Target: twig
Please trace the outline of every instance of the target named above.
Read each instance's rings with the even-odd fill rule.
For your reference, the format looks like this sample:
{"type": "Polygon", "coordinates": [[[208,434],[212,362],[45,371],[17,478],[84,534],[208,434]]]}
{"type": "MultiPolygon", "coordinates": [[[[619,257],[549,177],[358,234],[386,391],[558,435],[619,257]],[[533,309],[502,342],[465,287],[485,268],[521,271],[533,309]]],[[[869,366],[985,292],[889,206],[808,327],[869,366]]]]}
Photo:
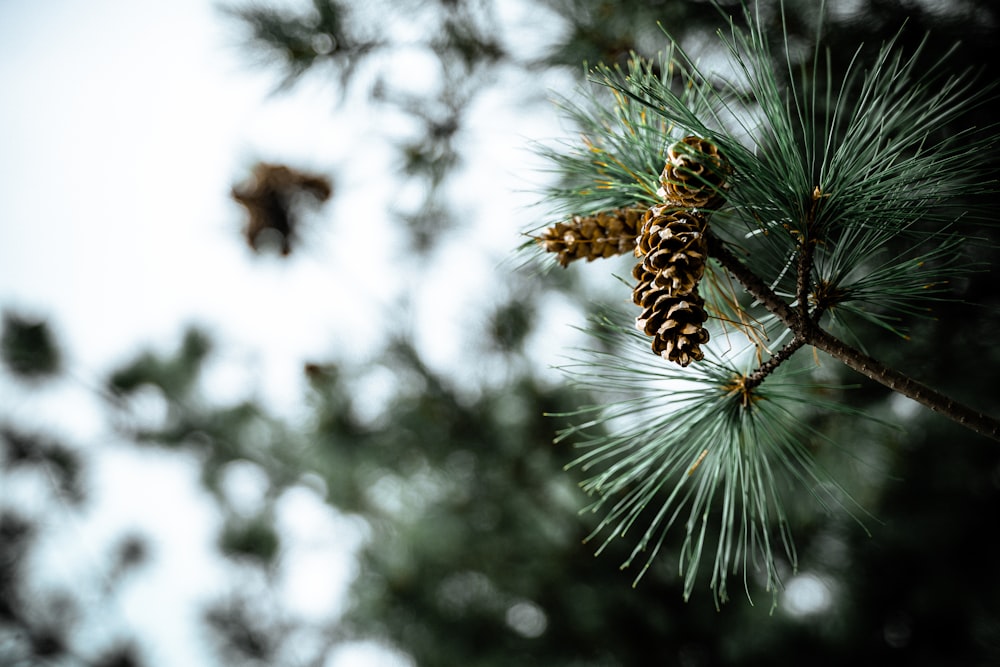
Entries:
{"type": "Polygon", "coordinates": [[[746,377],[742,383],[742,389],[748,391],[761,384],[767,376],[805,344],[805,339],[796,336],[793,340],[784,346],[776,353],[763,363],[752,373],[746,377]]]}

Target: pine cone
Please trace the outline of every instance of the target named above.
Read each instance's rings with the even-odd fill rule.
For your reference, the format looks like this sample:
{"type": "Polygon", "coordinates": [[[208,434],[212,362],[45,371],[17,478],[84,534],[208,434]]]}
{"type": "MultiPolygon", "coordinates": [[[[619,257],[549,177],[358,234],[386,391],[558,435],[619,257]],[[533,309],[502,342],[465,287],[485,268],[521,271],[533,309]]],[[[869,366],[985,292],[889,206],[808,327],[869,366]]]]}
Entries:
{"type": "Polygon", "coordinates": [[[660,177],[661,188],[657,192],[665,201],[680,207],[710,209],[718,208],[724,200],[724,191],[727,186],[727,178],[731,170],[728,162],[715,145],[707,140],[694,136],[689,136],[669,146],[666,163],[660,177]]]}
{"type": "Polygon", "coordinates": [[[653,282],[676,296],[688,294],[695,289],[704,272],[705,261],[707,257],[706,220],[696,213],[683,210],[671,210],[664,206],[654,206],[647,211],[636,243],[635,254],[642,259],[641,264],[644,270],[654,275],[653,282]]]}
{"type": "Polygon", "coordinates": [[[633,291],[633,301],[644,310],[635,321],[638,328],[653,338],[652,347],[654,353],[683,366],[702,359],[704,355],[699,346],[709,340],[709,333],[702,325],[707,319],[703,300],[698,293],[697,285],[703,274],[707,256],[706,219],[696,212],[672,209],[667,206],[654,206],[647,211],[633,252],[640,260],[632,271],[637,284],[633,291]]]}
{"type": "Polygon", "coordinates": [[[636,207],[626,207],[598,213],[588,216],[574,216],[568,221],[559,223],[547,229],[538,240],[544,247],[545,251],[557,253],[557,258],[560,265],[565,267],[572,261],[580,259],[592,260],[627,253],[633,250],[644,209],[636,207]]]}
{"type": "Polygon", "coordinates": [[[653,338],[651,347],[655,353],[668,360],[683,366],[705,358],[700,346],[709,340],[709,332],[702,325],[707,319],[703,301],[696,289],[683,296],[672,295],[669,291],[655,284],[656,274],[646,271],[640,263],[633,272],[640,280],[633,293],[633,300],[644,310],[636,319],[637,328],[653,338]]]}
{"type": "Polygon", "coordinates": [[[249,219],[244,232],[248,245],[256,251],[261,250],[261,238],[267,240],[269,234],[280,240],[281,255],[287,255],[291,253],[293,239],[296,235],[297,219],[296,210],[302,202],[302,195],[318,203],[326,202],[332,194],[332,184],[326,176],[301,172],[284,165],[261,162],[254,166],[251,179],[247,182],[233,187],[231,193],[232,198],[246,209],[249,219]]]}

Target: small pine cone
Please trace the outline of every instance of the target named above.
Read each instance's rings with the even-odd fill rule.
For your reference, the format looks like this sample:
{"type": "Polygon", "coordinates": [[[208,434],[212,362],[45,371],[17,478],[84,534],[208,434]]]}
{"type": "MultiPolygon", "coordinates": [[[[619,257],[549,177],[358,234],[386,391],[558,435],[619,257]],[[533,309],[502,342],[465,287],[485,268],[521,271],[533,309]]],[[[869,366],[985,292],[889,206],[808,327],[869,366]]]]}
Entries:
{"type": "Polygon", "coordinates": [[[666,201],[680,207],[710,209],[718,208],[724,200],[724,191],[727,186],[727,178],[731,171],[729,163],[714,144],[704,139],[694,136],[688,136],[670,146],[667,152],[667,161],[659,179],[661,186],[657,193],[666,201]]]}
{"type": "Polygon", "coordinates": [[[546,230],[538,240],[544,247],[545,251],[556,253],[559,264],[564,267],[574,260],[584,259],[588,261],[631,252],[634,248],[644,209],[635,207],[626,207],[598,213],[588,216],[574,216],[568,221],[558,223],[546,230]]]}
{"type": "Polygon", "coordinates": [[[329,199],[333,192],[332,183],[326,176],[302,172],[284,165],[261,162],[254,166],[251,179],[232,188],[231,193],[232,198],[245,208],[249,218],[244,232],[248,245],[255,251],[263,250],[262,241],[273,235],[280,243],[280,253],[286,256],[290,254],[297,229],[297,210],[310,199],[317,204],[329,199]]]}
{"type": "Polygon", "coordinates": [[[708,251],[705,234],[706,222],[702,216],[685,210],[670,210],[665,206],[653,206],[646,214],[636,244],[635,255],[640,257],[643,269],[654,276],[653,281],[657,287],[667,289],[672,295],[679,296],[691,293],[696,287],[703,274],[708,251]]]}
{"type": "MultiPolygon", "coordinates": [[[[704,358],[704,353],[699,346],[709,341],[709,332],[702,325],[707,319],[703,300],[696,290],[684,296],[673,296],[667,291],[652,284],[653,274],[645,272],[646,281],[641,279],[633,294],[634,301],[644,309],[636,320],[637,328],[653,338],[652,343],[653,352],[668,360],[684,366],[704,358]]],[[[634,273],[641,273],[640,264],[634,273]]]]}

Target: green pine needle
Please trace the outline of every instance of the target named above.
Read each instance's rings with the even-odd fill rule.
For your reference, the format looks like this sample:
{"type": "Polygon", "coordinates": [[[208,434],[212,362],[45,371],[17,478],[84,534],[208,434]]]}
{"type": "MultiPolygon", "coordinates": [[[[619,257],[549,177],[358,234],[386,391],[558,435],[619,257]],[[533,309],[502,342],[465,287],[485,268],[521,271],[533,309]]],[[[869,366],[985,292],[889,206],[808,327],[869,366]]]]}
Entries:
{"type": "Polygon", "coordinates": [[[684,370],[649,354],[648,340],[634,329],[606,318],[597,321],[591,333],[604,342],[561,369],[582,388],[604,398],[601,402],[561,416],[577,422],[559,433],[559,440],[572,439],[584,452],[570,465],[589,475],[580,486],[597,499],[587,510],[604,514],[589,540],[607,534],[596,549],[599,554],[615,539],[638,531],[636,546],[622,567],[641,561],[637,583],[664,545],[670,531],[683,531],[679,566],[686,598],[693,592],[703,557],[712,560],[710,585],[720,603],[728,598],[728,575],[739,573],[749,597],[748,573],[755,568],[763,572],[766,589],[777,594],[783,564],[794,569],[797,559],[785,510],[788,494],[800,486],[813,490],[819,503],[830,504],[814,490],[837,486],[815,463],[806,446],[824,439],[802,417],[819,406],[828,407],[823,395],[834,389],[801,381],[799,374],[786,372],[748,393],[739,388],[744,375],[731,360],[713,357],[684,370]]]}

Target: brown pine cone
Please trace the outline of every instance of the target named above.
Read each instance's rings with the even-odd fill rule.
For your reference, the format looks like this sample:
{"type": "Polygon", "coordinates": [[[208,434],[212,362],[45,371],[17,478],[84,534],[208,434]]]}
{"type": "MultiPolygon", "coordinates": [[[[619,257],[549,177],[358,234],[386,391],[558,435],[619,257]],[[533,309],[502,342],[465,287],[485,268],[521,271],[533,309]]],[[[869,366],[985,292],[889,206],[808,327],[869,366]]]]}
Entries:
{"type": "Polygon", "coordinates": [[[566,267],[570,262],[580,259],[593,260],[631,252],[634,248],[639,226],[645,209],[637,207],[626,207],[587,216],[574,216],[568,221],[558,223],[546,230],[537,241],[543,245],[546,252],[555,252],[560,265],[566,267]]]}
{"type": "Polygon", "coordinates": [[[635,254],[641,258],[642,269],[654,275],[654,281],[657,286],[666,289],[673,295],[684,295],[692,292],[703,275],[707,252],[707,242],[705,236],[706,220],[696,213],[684,210],[671,210],[664,206],[655,206],[650,208],[643,220],[643,225],[637,240],[635,254]]]}
{"type": "Polygon", "coordinates": [[[280,241],[281,255],[290,255],[297,230],[297,210],[309,199],[320,204],[331,197],[333,189],[330,179],[323,175],[302,172],[284,165],[261,162],[254,166],[252,176],[247,182],[234,186],[231,192],[232,198],[245,208],[248,214],[248,220],[244,233],[248,244],[255,252],[263,249],[261,241],[273,236],[280,241]]]}
{"type": "MultiPolygon", "coordinates": [[[[704,353],[699,346],[709,341],[709,332],[702,325],[707,319],[703,300],[696,290],[684,296],[673,296],[663,289],[655,287],[650,280],[640,281],[633,294],[634,301],[644,309],[636,319],[637,328],[652,337],[653,352],[668,360],[684,366],[704,358],[704,353]]],[[[651,278],[652,274],[645,274],[651,278]]]]}
{"type": "Polygon", "coordinates": [[[725,199],[724,192],[727,186],[727,179],[731,170],[728,162],[715,145],[705,139],[694,136],[688,136],[670,146],[667,152],[667,161],[659,179],[661,186],[657,193],[667,202],[684,208],[714,209],[719,207],[725,199]]]}

